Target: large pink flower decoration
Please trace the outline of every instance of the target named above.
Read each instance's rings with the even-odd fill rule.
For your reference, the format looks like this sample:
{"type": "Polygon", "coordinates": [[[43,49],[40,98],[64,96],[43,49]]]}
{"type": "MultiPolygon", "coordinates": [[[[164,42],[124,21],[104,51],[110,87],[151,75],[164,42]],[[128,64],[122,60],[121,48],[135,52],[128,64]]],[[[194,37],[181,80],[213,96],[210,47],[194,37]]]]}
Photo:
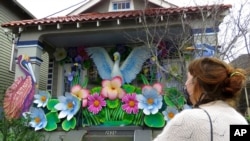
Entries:
{"type": "Polygon", "coordinates": [[[139,109],[138,111],[138,101],[136,99],[136,94],[134,93],[132,94],[127,94],[122,98],[122,102],[124,102],[123,106],[122,104],[122,109],[128,113],[131,114],[131,113],[135,114],[138,113],[139,109]]]}
{"type": "Polygon", "coordinates": [[[102,87],[103,87],[101,91],[101,95],[106,98],[107,97],[111,100],[113,100],[117,98],[121,99],[125,94],[125,91],[121,88],[122,84],[122,80],[121,77],[117,76],[115,77],[111,80],[103,80],[102,83],[102,87]]]}
{"type": "Polygon", "coordinates": [[[98,96],[100,95],[97,93],[94,94],[89,96],[88,99],[88,110],[94,114],[95,114],[99,113],[102,109],[102,107],[106,106],[106,102],[102,96],[98,96]]]}
{"type": "Polygon", "coordinates": [[[72,87],[71,90],[71,94],[75,96],[80,100],[82,100],[82,107],[86,107],[87,105],[87,99],[90,94],[89,90],[87,89],[82,88],[80,85],[76,85],[72,87]]]}
{"type": "Polygon", "coordinates": [[[152,86],[148,85],[144,85],[142,89],[149,89],[147,88],[151,89],[152,87],[156,89],[159,94],[163,94],[163,87],[161,83],[156,83],[152,86]]]}

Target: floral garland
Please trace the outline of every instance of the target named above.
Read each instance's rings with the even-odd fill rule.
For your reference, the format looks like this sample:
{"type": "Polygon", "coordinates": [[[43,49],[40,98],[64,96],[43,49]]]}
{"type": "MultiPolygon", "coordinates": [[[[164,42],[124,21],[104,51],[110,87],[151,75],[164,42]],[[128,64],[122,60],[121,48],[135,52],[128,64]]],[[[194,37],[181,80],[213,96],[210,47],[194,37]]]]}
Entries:
{"type": "Polygon", "coordinates": [[[83,127],[90,126],[127,126],[131,125],[138,126],[144,126],[156,128],[161,128],[179,112],[184,109],[186,105],[184,96],[175,88],[168,88],[163,91],[163,87],[159,82],[152,85],[145,84],[142,88],[127,84],[123,85],[120,77],[116,77],[111,80],[102,80],[102,86],[95,87],[89,90],[80,85],[75,85],[71,88],[71,92],[66,92],[64,96],[60,96],[56,99],[51,98],[50,92],[44,91],[39,91],[39,93],[35,95],[34,104],[29,113],[24,113],[24,117],[29,117],[30,121],[30,126],[37,130],[43,129],[47,131],[52,131],[57,129],[60,124],[63,130],[68,131],[75,128],[79,125],[83,127]]]}
{"type": "MultiPolygon", "coordinates": [[[[23,113],[24,117],[29,119],[29,125],[36,130],[40,130],[43,129],[47,131],[55,131],[60,125],[63,130],[68,131],[80,126],[82,127],[93,126],[145,126],[155,128],[161,128],[179,112],[184,109],[189,108],[186,104],[185,98],[181,92],[175,87],[167,88],[163,89],[163,85],[157,82],[151,85],[150,84],[144,75],[140,75],[144,84],[142,87],[135,86],[130,84],[122,84],[122,79],[118,76],[113,78],[110,80],[102,80],[101,85],[94,87],[91,89],[87,89],[88,77],[81,81],[79,75],[82,70],[83,57],[87,54],[78,55],[74,54],[75,59],[74,64],[70,73],[66,75],[66,79],[70,86],[70,90],[63,95],[56,98],[52,98],[50,93],[47,91],[38,90],[40,91],[34,96],[33,107],[31,107],[29,112],[23,113]]],[[[53,55],[55,55],[58,61],[64,60],[70,55],[65,55],[66,51],[62,49],[53,55]]]]}

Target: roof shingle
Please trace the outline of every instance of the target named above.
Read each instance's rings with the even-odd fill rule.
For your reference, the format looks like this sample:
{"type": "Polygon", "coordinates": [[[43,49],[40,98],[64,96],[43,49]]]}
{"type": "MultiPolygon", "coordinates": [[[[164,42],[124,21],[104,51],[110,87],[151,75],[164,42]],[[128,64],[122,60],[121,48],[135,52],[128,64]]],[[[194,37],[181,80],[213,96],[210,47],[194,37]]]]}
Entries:
{"type": "Polygon", "coordinates": [[[201,10],[206,11],[211,11],[216,8],[216,9],[221,10],[227,10],[232,7],[229,5],[220,4],[222,5],[217,5],[197,6],[188,7],[168,8],[152,8],[144,10],[123,11],[117,12],[97,13],[87,13],[78,15],[68,16],[54,17],[50,18],[34,19],[25,20],[17,21],[12,21],[5,23],[4,23],[0,26],[5,27],[9,27],[28,26],[43,25],[60,23],[62,24],[89,21],[87,22],[102,20],[123,19],[135,18],[136,17],[143,16],[144,13],[146,16],[150,16],[158,14],[161,15],[168,15],[166,14],[173,15],[183,13],[183,12],[188,13],[199,13],[201,10]]]}

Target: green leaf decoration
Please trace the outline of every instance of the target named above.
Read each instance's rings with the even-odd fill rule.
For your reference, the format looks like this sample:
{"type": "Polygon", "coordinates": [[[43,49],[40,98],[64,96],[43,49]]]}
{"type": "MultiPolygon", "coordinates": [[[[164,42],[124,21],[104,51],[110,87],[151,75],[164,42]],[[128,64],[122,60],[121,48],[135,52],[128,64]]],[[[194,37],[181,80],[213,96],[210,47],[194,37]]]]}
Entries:
{"type": "Polygon", "coordinates": [[[141,73],[141,78],[143,82],[145,85],[149,85],[149,83],[146,77],[142,74],[141,73]]]}
{"type": "Polygon", "coordinates": [[[87,126],[100,125],[104,120],[105,122],[105,112],[101,112],[104,110],[101,110],[98,114],[94,114],[90,112],[86,109],[83,109],[82,112],[82,125],[83,127],[87,126]]]}
{"type": "Polygon", "coordinates": [[[102,122],[102,123],[106,121],[105,114],[106,114],[106,110],[102,109],[96,116],[98,117],[100,122],[102,122]]]}
{"type": "Polygon", "coordinates": [[[123,85],[122,87],[125,91],[127,93],[134,93],[135,89],[136,89],[135,86],[127,84],[123,85]]]}
{"type": "Polygon", "coordinates": [[[135,117],[135,115],[133,114],[129,114],[125,113],[123,117],[123,121],[125,121],[127,123],[131,124],[133,121],[135,117]]]}
{"type": "Polygon", "coordinates": [[[140,94],[142,93],[142,89],[139,87],[135,87],[135,93],[140,94]]]}
{"type": "Polygon", "coordinates": [[[153,115],[145,115],[144,119],[144,123],[149,127],[157,128],[161,128],[164,127],[164,126],[166,122],[164,119],[164,117],[161,113],[157,113],[153,115]]]}
{"type": "Polygon", "coordinates": [[[49,99],[48,103],[47,104],[47,109],[51,111],[52,112],[56,112],[57,110],[53,107],[60,102],[59,101],[58,99],[49,99]]]}
{"type": "Polygon", "coordinates": [[[172,107],[176,105],[172,102],[172,101],[168,96],[164,96],[164,100],[167,105],[172,107]]]}
{"type": "Polygon", "coordinates": [[[95,87],[90,90],[91,95],[92,94],[96,93],[100,93],[100,92],[102,88],[103,87],[98,86],[100,87],[95,87]]]}
{"type": "Polygon", "coordinates": [[[138,110],[140,111],[136,114],[135,115],[133,122],[134,125],[138,126],[142,126],[144,123],[144,119],[143,121],[144,115],[143,110],[138,110]]]}
{"type": "Polygon", "coordinates": [[[85,60],[83,63],[83,67],[87,69],[89,69],[91,65],[91,61],[89,60],[85,60]]]}
{"type": "Polygon", "coordinates": [[[164,98],[165,103],[169,106],[175,106],[179,109],[182,108],[185,103],[185,98],[181,92],[176,88],[172,87],[174,88],[168,88],[164,91],[166,91],[166,95],[165,93],[164,98]]]}
{"type": "Polygon", "coordinates": [[[120,99],[111,100],[107,99],[106,101],[107,103],[107,107],[110,108],[117,108],[119,106],[120,100],[120,99]]]}
{"type": "Polygon", "coordinates": [[[56,129],[57,129],[57,123],[61,122],[60,121],[60,119],[58,117],[58,113],[56,112],[50,112],[46,114],[47,124],[45,128],[43,128],[47,131],[52,131],[56,129]]]}
{"type": "Polygon", "coordinates": [[[65,119],[62,123],[62,126],[63,130],[68,131],[71,129],[74,129],[76,125],[76,119],[74,116],[73,118],[69,120],[65,119]]]}
{"type": "Polygon", "coordinates": [[[88,83],[88,79],[89,81],[88,77],[84,77],[84,80],[82,84],[80,85],[84,88],[86,88],[88,83]]]}

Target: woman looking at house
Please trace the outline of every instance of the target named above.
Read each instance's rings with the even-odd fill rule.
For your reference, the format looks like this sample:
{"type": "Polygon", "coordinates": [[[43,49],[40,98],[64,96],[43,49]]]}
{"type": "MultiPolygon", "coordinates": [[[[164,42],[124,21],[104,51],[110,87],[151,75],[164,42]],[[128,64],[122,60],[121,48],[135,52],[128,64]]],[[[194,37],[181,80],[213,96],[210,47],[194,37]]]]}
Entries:
{"type": "Polygon", "coordinates": [[[184,110],[178,114],[167,124],[163,130],[154,140],[155,141],[224,141],[229,141],[230,137],[230,125],[240,125],[242,124],[247,125],[248,123],[244,117],[234,108],[237,106],[238,100],[241,94],[241,91],[245,84],[246,78],[246,71],[240,68],[236,69],[230,65],[218,59],[214,58],[201,58],[191,61],[188,67],[187,79],[185,85],[186,91],[193,106],[193,108],[184,110]]]}

